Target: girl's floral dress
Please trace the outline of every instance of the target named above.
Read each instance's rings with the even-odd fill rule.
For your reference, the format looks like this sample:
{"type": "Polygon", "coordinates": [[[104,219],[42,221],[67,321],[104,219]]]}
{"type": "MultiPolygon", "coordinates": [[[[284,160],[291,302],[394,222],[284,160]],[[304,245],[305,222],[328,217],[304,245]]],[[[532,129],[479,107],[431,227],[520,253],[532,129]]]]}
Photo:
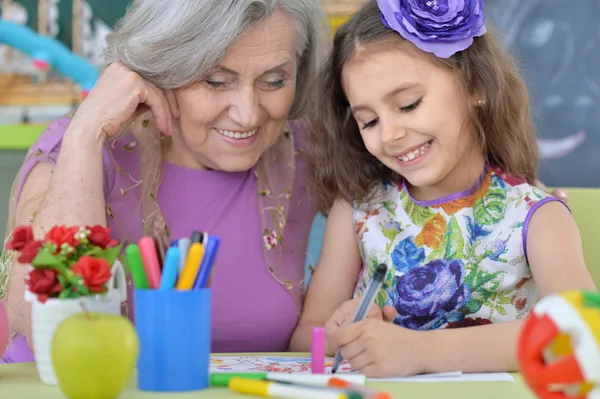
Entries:
{"type": "Polygon", "coordinates": [[[355,296],[359,296],[366,287],[375,267],[381,263],[387,263],[391,268],[376,299],[378,306],[393,305],[399,314],[393,323],[410,329],[423,330],[471,326],[518,319],[527,316],[539,297],[527,259],[526,246],[528,224],[535,210],[545,203],[558,199],[496,168],[486,167],[478,182],[469,190],[433,201],[421,202],[413,199],[403,183],[382,182],[370,203],[355,202],[354,221],[355,231],[365,266],[355,291],[355,296]]]}

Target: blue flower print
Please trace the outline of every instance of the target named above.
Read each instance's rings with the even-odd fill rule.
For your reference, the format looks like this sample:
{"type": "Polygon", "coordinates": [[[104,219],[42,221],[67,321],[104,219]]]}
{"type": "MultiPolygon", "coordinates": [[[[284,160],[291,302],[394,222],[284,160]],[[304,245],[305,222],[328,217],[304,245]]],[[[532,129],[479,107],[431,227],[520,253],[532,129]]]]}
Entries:
{"type": "Polygon", "coordinates": [[[394,323],[414,330],[426,330],[442,328],[447,322],[457,322],[462,320],[465,316],[458,310],[469,301],[471,296],[469,289],[463,282],[463,264],[461,260],[454,260],[449,263],[442,259],[434,260],[423,266],[412,269],[398,279],[396,283],[397,298],[395,303],[395,307],[399,314],[394,323]]]}
{"type": "Polygon", "coordinates": [[[387,221],[386,221],[383,227],[384,227],[384,229],[395,232],[400,232],[401,230],[401,228],[400,223],[394,220],[389,220],[387,221]]]}
{"type": "Polygon", "coordinates": [[[487,230],[476,222],[475,219],[469,216],[465,216],[467,222],[467,226],[469,238],[469,244],[472,245],[476,242],[481,238],[485,237],[491,233],[491,230],[487,230]]]}
{"type": "Polygon", "coordinates": [[[492,241],[491,247],[489,250],[490,253],[489,258],[494,261],[499,262],[506,262],[506,260],[500,257],[504,254],[508,252],[507,245],[507,240],[497,239],[493,242],[492,241]]]}
{"type": "Polygon", "coordinates": [[[404,273],[415,267],[420,265],[425,259],[425,250],[416,246],[413,235],[399,242],[391,253],[391,258],[396,271],[404,273]]]}

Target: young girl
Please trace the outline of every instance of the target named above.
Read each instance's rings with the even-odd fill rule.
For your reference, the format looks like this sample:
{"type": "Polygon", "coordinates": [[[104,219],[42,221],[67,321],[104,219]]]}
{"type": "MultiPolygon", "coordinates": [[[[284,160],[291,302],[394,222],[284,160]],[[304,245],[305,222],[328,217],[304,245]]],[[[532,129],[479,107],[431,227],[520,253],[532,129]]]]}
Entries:
{"type": "Polygon", "coordinates": [[[339,349],[354,369],[374,378],[442,371],[484,372],[517,370],[516,347],[522,322],[541,296],[568,289],[595,289],[584,263],[579,232],[565,203],[533,186],[536,176],[537,150],[526,89],[514,63],[484,26],[483,1],[432,1],[371,0],[336,33],[332,52],[322,76],[316,102],[309,153],[314,186],[328,215],[322,254],[308,290],[303,314],[289,347],[293,351],[308,351],[311,326],[326,325],[329,355],[339,349]],[[385,263],[391,268],[366,321],[350,323],[360,297],[379,263],[385,263]]]}

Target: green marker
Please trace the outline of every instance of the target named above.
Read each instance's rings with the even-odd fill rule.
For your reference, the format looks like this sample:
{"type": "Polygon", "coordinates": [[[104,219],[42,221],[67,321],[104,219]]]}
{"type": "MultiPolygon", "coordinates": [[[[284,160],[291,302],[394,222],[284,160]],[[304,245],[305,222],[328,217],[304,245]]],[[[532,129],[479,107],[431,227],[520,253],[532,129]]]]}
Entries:
{"type": "Polygon", "coordinates": [[[126,249],[126,253],[132,276],[134,285],[136,289],[149,289],[149,285],[146,273],[143,262],[138,245],[136,244],[129,244],[126,249]]]}
{"type": "MultiPolygon", "coordinates": [[[[210,386],[227,387],[231,379],[236,377],[255,380],[266,380],[283,383],[290,383],[325,387],[332,376],[327,374],[294,373],[276,372],[215,372],[210,375],[210,386]]],[[[361,385],[365,385],[366,381],[365,375],[356,373],[345,373],[335,376],[350,383],[361,385]]]]}

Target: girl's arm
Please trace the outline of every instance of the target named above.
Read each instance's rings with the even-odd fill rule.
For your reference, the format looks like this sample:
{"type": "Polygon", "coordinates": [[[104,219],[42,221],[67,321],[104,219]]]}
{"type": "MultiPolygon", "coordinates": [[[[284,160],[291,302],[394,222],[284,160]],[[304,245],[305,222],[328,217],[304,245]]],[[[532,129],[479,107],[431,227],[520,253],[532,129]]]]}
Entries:
{"type": "MultiPolygon", "coordinates": [[[[339,200],[334,203],[328,216],[325,231],[322,252],[316,268],[309,285],[302,313],[298,324],[290,342],[289,349],[293,352],[305,352],[310,350],[311,328],[317,326],[322,326],[343,303],[352,298],[353,292],[362,263],[354,231],[351,205],[344,201],[339,200]]],[[[331,353],[330,347],[327,353],[331,353]]]]}
{"type": "MultiPolygon", "coordinates": [[[[474,372],[516,371],[518,367],[517,356],[517,345],[523,321],[519,320],[474,327],[428,331],[413,331],[377,320],[367,320],[340,328],[335,337],[336,344],[342,346],[342,353],[346,359],[351,361],[353,367],[370,377],[381,377],[433,372],[457,371],[474,372]]],[[[557,201],[541,205],[531,218],[527,234],[527,251],[529,263],[541,297],[567,290],[596,290],[585,265],[579,232],[574,220],[566,207],[557,201]]]]}
{"type": "MultiPolygon", "coordinates": [[[[557,200],[543,205],[532,215],[527,233],[527,254],[532,273],[541,297],[567,290],[596,290],[585,264],[579,231],[568,209],[557,200]]],[[[469,328],[431,332],[432,356],[436,361],[431,364],[432,368],[426,371],[434,372],[436,368],[435,364],[444,364],[446,370],[460,369],[466,372],[517,371],[517,346],[522,320],[469,328]]]]}

